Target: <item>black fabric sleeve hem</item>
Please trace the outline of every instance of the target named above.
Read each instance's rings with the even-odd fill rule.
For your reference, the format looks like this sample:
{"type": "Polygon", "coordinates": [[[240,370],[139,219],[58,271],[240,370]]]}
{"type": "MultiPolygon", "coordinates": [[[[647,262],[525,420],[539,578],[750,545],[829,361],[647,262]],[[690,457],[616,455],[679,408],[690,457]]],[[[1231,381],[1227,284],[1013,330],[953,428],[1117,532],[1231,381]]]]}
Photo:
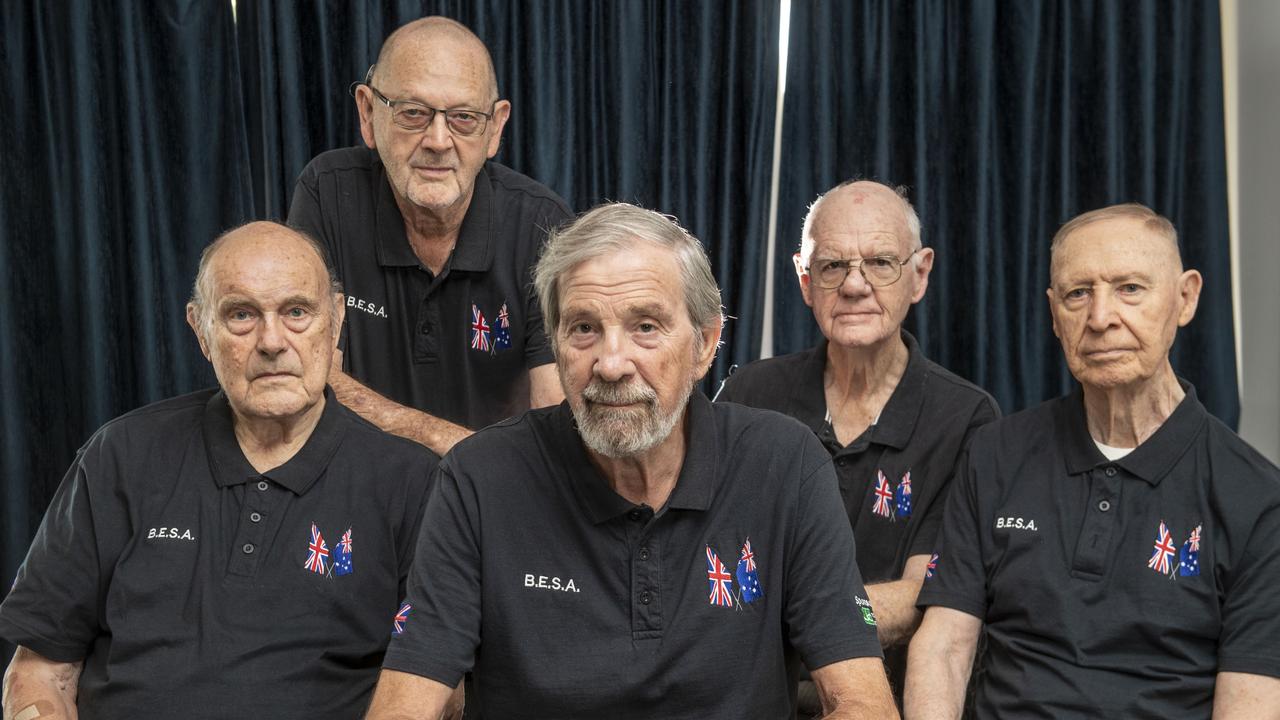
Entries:
{"type": "Polygon", "coordinates": [[[921,591],[915,606],[923,611],[932,606],[945,607],[971,615],[983,621],[986,613],[985,603],[944,593],[921,591]]]}
{"type": "Polygon", "coordinates": [[[51,640],[16,622],[11,617],[1,617],[0,622],[0,637],[16,645],[28,648],[45,658],[55,662],[68,663],[77,662],[83,660],[87,654],[86,647],[82,645],[74,645],[51,640]]]}
{"type": "Polygon", "coordinates": [[[400,653],[393,654],[389,650],[382,664],[383,669],[388,669],[415,675],[439,682],[451,688],[455,688],[462,679],[465,673],[450,669],[437,662],[427,662],[417,657],[400,653]]]}
{"type": "Polygon", "coordinates": [[[858,643],[856,647],[844,645],[803,657],[805,666],[810,672],[841,661],[860,658],[883,658],[883,651],[878,641],[871,643],[858,643]]]}
{"type": "Polygon", "coordinates": [[[1218,666],[1218,672],[1230,672],[1250,674],[1280,678],[1280,657],[1274,657],[1243,655],[1236,656],[1220,656],[1218,666]]]}

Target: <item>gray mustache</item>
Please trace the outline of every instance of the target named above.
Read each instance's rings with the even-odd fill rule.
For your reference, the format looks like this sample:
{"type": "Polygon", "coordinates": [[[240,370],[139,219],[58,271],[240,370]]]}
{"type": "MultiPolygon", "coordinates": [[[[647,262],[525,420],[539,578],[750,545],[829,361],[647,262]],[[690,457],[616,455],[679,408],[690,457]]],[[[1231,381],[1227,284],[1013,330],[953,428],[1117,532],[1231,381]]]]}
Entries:
{"type": "Polygon", "coordinates": [[[656,404],[657,398],[656,391],[649,386],[631,382],[610,383],[594,380],[585,387],[582,394],[585,399],[593,402],[613,404],[639,403],[656,404]]]}

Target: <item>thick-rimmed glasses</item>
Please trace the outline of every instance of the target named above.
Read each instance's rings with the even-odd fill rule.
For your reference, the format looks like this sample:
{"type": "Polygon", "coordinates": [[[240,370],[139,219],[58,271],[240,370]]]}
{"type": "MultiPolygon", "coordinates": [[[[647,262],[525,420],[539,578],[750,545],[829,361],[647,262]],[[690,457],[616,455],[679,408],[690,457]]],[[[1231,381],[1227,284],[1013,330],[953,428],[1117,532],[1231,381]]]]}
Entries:
{"type": "Polygon", "coordinates": [[[488,113],[479,110],[462,108],[444,109],[433,108],[417,101],[405,99],[390,99],[367,81],[362,83],[370,89],[376,99],[390,109],[393,122],[403,129],[416,132],[422,131],[431,125],[437,113],[443,113],[448,128],[455,136],[471,136],[483,133],[493,112],[493,105],[488,113]]]}
{"type": "Polygon", "coordinates": [[[813,283],[821,289],[834,289],[840,287],[845,281],[851,269],[857,268],[868,284],[878,287],[892,285],[902,276],[902,268],[919,250],[901,259],[892,255],[876,256],[854,260],[848,259],[814,258],[806,269],[813,283]]]}

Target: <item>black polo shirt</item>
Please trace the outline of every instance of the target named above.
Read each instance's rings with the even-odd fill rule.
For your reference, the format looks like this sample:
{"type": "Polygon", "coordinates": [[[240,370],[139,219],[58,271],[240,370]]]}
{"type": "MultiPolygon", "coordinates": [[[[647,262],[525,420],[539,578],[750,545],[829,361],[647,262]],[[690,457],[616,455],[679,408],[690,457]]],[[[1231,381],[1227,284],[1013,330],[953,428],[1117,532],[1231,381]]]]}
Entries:
{"type": "Polygon", "coordinates": [[[84,661],[77,697],[83,718],[357,718],[368,703],[402,595],[436,456],[415,444],[383,433],[341,406],[328,391],[324,414],[303,448],[284,465],[261,475],[249,465],[235,438],[225,394],[211,389],[153,404],[106,424],[82,447],[47,512],[13,588],[0,607],[0,635],[57,662],[84,661]]]}
{"type": "Polygon", "coordinates": [[[473,669],[478,709],[485,718],[790,718],[799,659],[816,668],[849,658],[880,655],[872,613],[855,566],[853,536],[841,514],[829,457],[801,425],[774,413],[709,402],[696,392],[690,402],[687,454],[669,503],[657,511],[630,503],[611,490],[584,452],[567,405],[539,410],[488,429],[459,444],[441,464],[410,581],[409,600],[413,607],[403,635],[393,639],[384,666],[452,684],[473,669]]]}
{"type": "Polygon", "coordinates": [[[1188,384],[1186,397],[1152,436],[1121,460],[1107,461],[1089,436],[1080,390],[975,431],[948,504],[936,564],[919,597],[920,606],[943,605],[984,619],[988,641],[983,672],[977,682],[976,708],[982,717],[1210,717],[1216,672],[1229,671],[1280,677],[1280,472],[1204,409],[1188,384]]]}
{"type": "Polygon", "coordinates": [[[572,217],[568,207],[554,192],[531,179],[492,161],[486,163],[476,178],[473,194],[455,249],[438,276],[423,267],[408,242],[402,217],[378,154],[362,146],[326,152],[314,158],[302,172],[294,191],[288,222],[323,242],[346,294],[344,367],[352,376],[396,402],[470,428],[478,428],[529,409],[528,369],[553,362],[538,301],[531,285],[531,272],[549,230],[572,217]]]}
{"type": "Polygon", "coordinates": [[[957,459],[972,430],[999,417],[999,406],[985,391],[925,358],[913,336],[903,331],[902,336],[909,353],[906,369],[877,421],[849,445],[841,445],[828,421],[823,376],[827,361],[827,342],[802,352],[757,361],[737,369],[724,383],[716,399],[774,410],[800,420],[812,430],[833,458],[844,506],[857,541],[858,566],[866,583],[899,580],[908,557],[932,552],[941,518],[945,493],[957,459]]]}

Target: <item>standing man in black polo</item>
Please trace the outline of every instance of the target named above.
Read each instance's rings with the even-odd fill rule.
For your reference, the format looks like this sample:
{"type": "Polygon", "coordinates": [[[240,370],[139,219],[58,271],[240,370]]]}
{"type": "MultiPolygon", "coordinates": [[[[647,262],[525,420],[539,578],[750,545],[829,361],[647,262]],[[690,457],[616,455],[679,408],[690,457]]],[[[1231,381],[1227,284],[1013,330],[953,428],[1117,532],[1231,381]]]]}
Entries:
{"type": "Polygon", "coordinates": [[[959,718],[979,631],[986,625],[987,646],[976,688],[976,709],[980,717],[1163,717],[1266,720],[1280,715],[1280,471],[1205,411],[1191,386],[1174,375],[1168,355],[1178,329],[1193,319],[1202,282],[1199,272],[1183,269],[1173,225],[1143,205],[1126,204],[1085,213],[1064,225],[1052,239],[1049,306],[1069,369],[1081,385],[1075,392],[976,431],[956,477],[933,567],[919,598],[926,615],[912,643],[906,701],[908,718],[959,718]]]}
{"type": "Polygon", "coordinates": [[[325,385],[344,309],[317,244],[280,224],[255,223],[225,234],[203,254],[186,316],[222,386],[146,406],[108,423],[85,444],[65,477],[0,612],[0,635],[19,646],[4,679],[4,718],[89,718],[352,718],[366,706],[399,608],[436,456],[415,444],[381,432],[339,404],[325,385]]]}
{"type": "Polygon", "coordinates": [[[855,568],[853,536],[841,513],[829,456],[803,426],[779,415],[707,400],[693,390],[713,359],[721,331],[720,295],[699,242],[665,216],[624,204],[598,207],[552,237],[534,275],[568,402],[495,425],[458,445],[441,467],[421,538],[407,602],[413,607],[402,635],[393,639],[369,718],[435,717],[464,672],[474,672],[475,703],[484,717],[579,718],[790,718],[800,660],[809,665],[831,718],[897,717],[881,664],[872,611],[855,568]]]}
{"type": "Polygon", "coordinates": [[[385,430],[417,441],[441,454],[473,430],[534,407],[555,404],[562,399],[537,304],[530,290],[530,272],[548,230],[571,217],[567,206],[555,193],[531,179],[487,159],[496,155],[512,105],[499,97],[493,65],[484,44],[464,26],[443,17],[428,17],[408,23],[388,37],[366,80],[353,88],[365,148],[340,149],[319,155],[302,172],[294,192],[289,222],[322,241],[347,293],[347,324],[342,367],[335,365],[330,381],[340,401],[385,430]]]}
{"type": "Polygon", "coordinates": [[[858,564],[876,613],[891,683],[900,697],[906,666],[906,644],[920,619],[915,603],[940,522],[945,494],[958,456],[973,429],[998,417],[998,406],[987,393],[924,357],[915,339],[901,327],[911,306],[924,297],[935,252],[922,246],[919,219],[909,202],[895,190],[874,181],[845,182],[816,199],[805,220],[800,248],[794,259],[801,292],[825,338],[817,347],[799,353],[757,361],[738,370],[727,379],[716,399],[776,410],[807,424],[833,458],[844,506],[857,541],[858,564]]]}

